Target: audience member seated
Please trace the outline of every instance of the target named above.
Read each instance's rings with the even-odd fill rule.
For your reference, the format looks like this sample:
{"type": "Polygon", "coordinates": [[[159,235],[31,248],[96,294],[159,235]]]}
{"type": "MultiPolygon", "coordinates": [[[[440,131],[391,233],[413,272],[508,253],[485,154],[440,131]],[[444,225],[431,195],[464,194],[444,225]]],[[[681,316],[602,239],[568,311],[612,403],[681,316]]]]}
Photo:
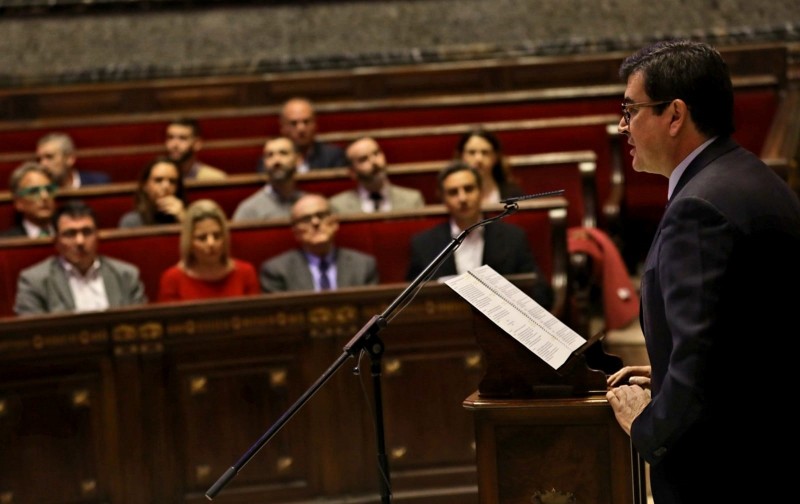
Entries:
{"type": "MultiPolygon", "coordinates": [[[[553,294],[549,282],[545,281],[529,247],[529,242],[524,230],[518,226],[501,221],[496,221],[486,226],[475,229],[468,234],[461,244],[440,266],[432,278],[453,276],[487,264],[502,275],[536,272],[540,279],[530,293],[531,297],[548,310],[552,306],[553,294]]],[[[413,280],[464,230],[482,220],[481,202],[482,198],[482,177],[479,171],[460,161],[455,161],[443,169],[438,175],[438,190],[450,215],[449,221],[418,233],[411,238],[411,252],[407,280],[413,280]]]]}
{"type": "Polygon", "coordinates": [[[147,298],[136,265],[98,254],[98,236],[95,216],[91,208],[81,201],[71,200],[63,204],[54,214],[55,246],[57,254],[20,272],[18,280],[14,310],[17,315],[29,315],[60,312],[76,312],[101,311],[109,308],[147,303],[147,298]]]}
{"type": "Polygon", "coordinates": [[[198,153],[202,147],[201,127],[195,119],[189,118],[178,118],[169,123],[166,130],[165,147],[167,156],[179,166],[185,179],[208,180],[220,180],[226,178],[227,174],[222,170],[201,162],[198,158],[198,153]]]}
{"type": "Polygon", "coordinates": [[[478,170],[482,176],[482,185],[483,203],[490,204],[499,202],[503,199],[525,195],[524,191],[514,179],[510,165],[504,157],[500,141],[495,134],[483,129],[479,128],[463,134],[457,143],[455,157],[460,160],[478,170]]]}
{"type": "Polygon", "coordinates": [[[110,176],[103,172],[80,171],[75,167],[77,158],[74,143],[71,137],[64,133],[56,132],[45,135],[37,141],[36,161],[50,171],[56,184],[63,188],[77,188],[89,185],[104,184],[112,182],[110,176]]]}
{"type": "Polygon", "coordinates": [[[283,105],[280,117],[280,133],[293,141],[300,156],[300,161],[298,165],[298,173],[304,173],[312,169],[343,167],[347,164],[343,149],[336,145],[322,142],[316,140],[317,126],[315,112],[312,104],[308,99],[298,97],[287,100],[283,105]]]}
{"type": "Polygon", "coordinates": [[[56,207],[54,196],[58,187],[53,181],[51,173],[42,166],[34,162],[26,162],[15,169],[9,179],[9,187],[12,195],[15,212],[15,225],[3,231],[0,236],[5,237],[34,237],[53,236],[52,217],[56,207]]]}
{"type": "Polygon", "coordinates": [[[357,183],[357,188],[345,191],[333,196],[330,201],[332,210],[337,213],[373,212],[397,210],[404,210],[423,207],[425,203],[422,194],[419,190],[397,186],[390,183],[387,171],[387,164],[385,156],[378,143],[373,138],[365,137],[355,141],[348,146],[346,153],[350,175],[357,183]]]}
{"type": "Polygon", "coordinates": [[[188,206],[182,227],[180,238],[180,261],[162,274],[159,287],[158,302],[241,296],[261,293],[258,277],[254,266],[248,262],[233,258],[230,249],[230,236],[226,216],[217,203],[209,199],[199,199],[188,206]]]}
{"type": "Polygon", "coordinates": [[[171,224],[181,222],[185,214],[186,200],[183,178],[180,173],[180,169],[176,163],[165,157],[158,157],[146,165],[140,174],[136,191],[134,195],[134,209],[121,217],[118,227],[125,228],[161,224],[171,224]]]}
{"type": "Polygon", "coordinates": [[[304,192],[296,189],[295,178],[299,156],[291,140],[287,137],[281,136],[266,140],[263,150],[263,165],[269,182],[256,192],[242,201],[237,207],[232,217],[232,221],[257,220],[290,216],[291,207],[304,192]]]}
{"type": "Polygon", "coordinates": [[[340,287],[377,284],[379,280],[376,261],[373,256],[355,250],[335,246],[335,237],[339,227],[336,216],[332,214],[328,200],[320,194],[309,193],[301,197],[291,208],[292,230],[300,248],[291,250],[263,262],[260,269],[260,280],[263,291],[268,292],[312,290],[317,291],[334,290],[340,287]]]}

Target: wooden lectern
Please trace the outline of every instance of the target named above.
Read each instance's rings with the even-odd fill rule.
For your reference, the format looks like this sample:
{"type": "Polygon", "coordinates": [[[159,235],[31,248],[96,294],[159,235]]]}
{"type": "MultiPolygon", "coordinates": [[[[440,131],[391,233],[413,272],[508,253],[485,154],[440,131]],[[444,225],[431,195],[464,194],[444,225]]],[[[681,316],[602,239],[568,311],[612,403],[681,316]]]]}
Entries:
{"type": "Polygon", "coordinates": [[[589,342],[584,352],[577,353],[556,371],[474,308],[474,335],[484,354],[486,371],[477,391],[464,401],[464,406],[473,412],[475,421],[480,504],[646,504],[645,465],[632,448],[629,437],[619,426],[605,397],[606,374],[622,367],[620,359],[603,353],[600,341],[589,342]]]}

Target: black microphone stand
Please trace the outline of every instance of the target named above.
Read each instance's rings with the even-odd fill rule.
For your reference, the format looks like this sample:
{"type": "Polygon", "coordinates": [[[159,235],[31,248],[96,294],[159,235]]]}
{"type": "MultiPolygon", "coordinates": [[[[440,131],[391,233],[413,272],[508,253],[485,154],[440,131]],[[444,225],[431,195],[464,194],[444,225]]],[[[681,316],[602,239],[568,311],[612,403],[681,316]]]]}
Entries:
{"type": "MultiPolygon", "coordinates": [[[[264,434],[241,456],[239,460],[224,473],[206,492],[207,499],[212,500],[242,469],[255,455],[333,375],[350,357],[355,357],[362,349],[371,356],[371,374],[373,379],[374,409],[378,455],[381,502],[387,504],[391,503],[391,488],[389,468],[385,448],[381,386],[381,360],[384,350],[384,345],[378,334],[393,317],[395,310],[409,302],[411,297],[420,287],[460,245],[469,233],[476,229],[501,219],[518,211],[518,200],[509,200],[500,214],[480,221],[464,230],[447,245],[437,256],[400,294],[380,315],[374,315],[343,348],[343,352],[336,360],[264,434]]],[[[541,193],[542,197],[553,193],[541,193]]]]}

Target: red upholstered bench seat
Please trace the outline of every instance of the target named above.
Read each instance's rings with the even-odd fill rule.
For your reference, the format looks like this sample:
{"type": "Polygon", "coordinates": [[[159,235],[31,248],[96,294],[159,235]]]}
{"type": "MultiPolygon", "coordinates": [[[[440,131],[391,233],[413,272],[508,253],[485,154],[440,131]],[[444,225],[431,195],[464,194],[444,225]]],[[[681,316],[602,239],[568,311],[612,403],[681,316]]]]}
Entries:
{"type": "MultiPolygon", "coordinates": [[[[447,219],[443,206],[435,205],[411,212],[394,212],[380,215],[358,214],[342,217],[337,242],[340,246],[351,247],[374,255],[377,260],[381,283],[403,282],[408,265],[410,236],[447,219]]],[[[160,275],[168,267],[176,263],[179,257],[179,225],[170,225],[145,228],[101,231],[100,253],[136,264],[139,268],[148,296],[152,301],[156,299],[160,275]]],[[[548,198],[522,204],[522,210],[506,219],[527,229],[531,247],[544,275],[549,279],[560,269],[562,276],[566,261],[566,248],[563,215],[567,202],[562,198],[548,198]]],[[[257,223],[235,223],[231,224],[232,252],[235,257],[248,261],[258,268],[263,261],[296,246],[288,219],[257,223]]],[[[16,279],[21,270],[53,254],[52,239],[11,239],[0,243],[0,316],[11,316],[16,292],[16,279]]],[[[502,210],[498,205],[493,211],[502,210]]]]}

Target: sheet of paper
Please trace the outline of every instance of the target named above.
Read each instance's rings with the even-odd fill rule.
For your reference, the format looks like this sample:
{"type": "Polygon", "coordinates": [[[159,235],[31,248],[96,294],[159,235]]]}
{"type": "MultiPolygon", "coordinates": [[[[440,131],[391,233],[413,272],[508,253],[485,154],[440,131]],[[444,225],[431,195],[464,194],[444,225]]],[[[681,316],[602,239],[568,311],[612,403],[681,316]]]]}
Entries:
{"type": "Polygon", "coordinates": [[[502,329],[555,369],[559,368],[570,356],[573,352],[584,344],[586,340],[537,303],[521,290],[486,264],[450,279],[444,282],[502,329]]]}

